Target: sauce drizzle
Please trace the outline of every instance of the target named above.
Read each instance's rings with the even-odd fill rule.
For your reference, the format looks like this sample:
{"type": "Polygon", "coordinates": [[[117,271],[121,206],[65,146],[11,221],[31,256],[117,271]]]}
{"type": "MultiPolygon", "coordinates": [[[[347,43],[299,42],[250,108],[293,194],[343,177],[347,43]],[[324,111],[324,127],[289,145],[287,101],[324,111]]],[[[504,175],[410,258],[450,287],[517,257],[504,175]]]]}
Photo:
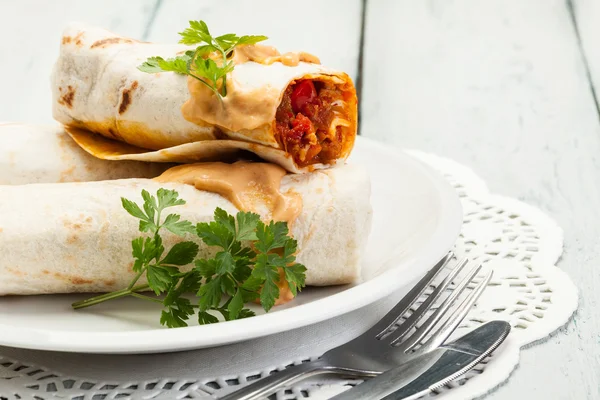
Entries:
{"type": "Polygon", "coordinates": [[[233,59],[236,64],[241,64],[247,62],[255,62],[266,65],[270,65],[276,62],[280,62],[284,65],[289,66],[297,66],[300,62],[304,62],[316,64],[320,64],[320,60],[318,57],[306,52],[290,52],[282,54],[275,48],[271,46],[257,45],[246,45],[235,48],[234,52],[233,59]]]}
{"type": "Polygon", "coordinates": [[[292,192],[281,193],[280,186],[282,178],[286,175],[286,171],[278,165],[256,162],[239,161],[232,164],[217,162],[200,163],[180,165],[169,169],[154,180],[158,182],[171,182],[182,183],[194,186],[196,189],[219,194],[235,205],[239,210],[254,212],[264,217],[266,210],[269,215],[265,220],[284,221],[291,225],[301,212],[302,202],[300,196],[292,192]]]}

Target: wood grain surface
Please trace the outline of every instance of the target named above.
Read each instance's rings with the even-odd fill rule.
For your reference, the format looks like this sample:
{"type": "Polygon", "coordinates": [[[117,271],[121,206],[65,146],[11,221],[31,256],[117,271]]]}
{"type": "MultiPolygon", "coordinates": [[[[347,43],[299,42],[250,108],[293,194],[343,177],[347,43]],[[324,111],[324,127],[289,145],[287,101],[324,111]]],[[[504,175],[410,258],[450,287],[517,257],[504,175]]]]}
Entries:
{"type": "Polygon", "coordinates": [[[394,145],[436,153],[472,167],[487,182],[492,191],[520,199],[539,208],[555,218],[565,231],[565,251],[559,266],[568,272],[580,290],[580,308],[572,321],[546,341],[521,352],[521,364],[506,383],[489,395],[488,399],[600,399],[600,129],[600,118],[595,96],[600,90],[600,0],[387,0],[306,0],[300,3],[280,0],[232,1],[105,0],[101,2],[64,0],[50,2],[30,0],[13,1],[0,0],[0,89],[0,121],[51,121],[49,75],[58,52],[60,33],[67,21],[82,21],[145,40],[172,42],[189,19],[205,19],[209,25],[241,33],[270,35],[273,44],[285,50],[305,50],[319,55],[325,64],[346,70],[361,85],[361,134],[394,145]]]}
{"type": "MultiPolygon", "coordinates": [[[[555,218],[565,232],[565,251],[558,265],[569,273],[580,291],[580,308],[573,321],[545,342],[522,352],[520,365],[506,384],[490,395],[490,399],[600,399],[600,320],[598,316],[600,289],[600,123],[587,72],[585,55],[581,51],[567,3],[556,0],[453,0],[420,2],[368,0],[365,38],[362,110],[362,135],[404,147],[416,148],[452,158],[471,167],[484,178],[493,192],[515,197],[539,208],[555,218]]],[[[600,35],[588,38],[600,46],[600,35]]]]}

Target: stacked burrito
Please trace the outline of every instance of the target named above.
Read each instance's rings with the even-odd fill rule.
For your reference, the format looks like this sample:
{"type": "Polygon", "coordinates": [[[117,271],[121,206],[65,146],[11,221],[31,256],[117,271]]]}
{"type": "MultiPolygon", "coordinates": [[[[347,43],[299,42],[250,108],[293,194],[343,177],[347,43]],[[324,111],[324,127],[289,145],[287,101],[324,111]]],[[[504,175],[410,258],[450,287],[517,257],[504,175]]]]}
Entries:
{"type": "MultiPolygon", "coordinates": [[[[66,28],[52,78],[54,118],[61,124],[45,126],[11,123],[0,124],[0,277],[0,295],[20,295],[123,290],[135,275],[132,269],[131,240],[139,235],[138,222],[121,207],[121,197],[139,201],[142,189],[154,194],[159,188],[175,189],[187,203],[176,210],[182,218],[194,222],[210,221],[216,206],[234,214],[241,207],[222,193],[172,178],[183,163],[201,171],[195,179],[207,179],[206,171],[225,170],[240,159],[282,172],[277,193],[296,197],[299,209],[288,222],[291,234],[298,242],[297,260],[307,267],[306,280],[307,285],[330,285],[351,283],[360,278],[360,259],[366,245],[371,219],[369,179],[362,167],[344,163],[353,148],[357,124],[357,104],[355,88],[347,75],[309,60],[297,62],[261,62],[242,53],[234,55],[240,60],[227,80],[227,97],[218,101],[204,86],[186,76],[168,72],[146,73],[136,68],[150,56],[170,57],[190,49],[186,46],[143,43],[100,29],[74,24],[66,28]],[[308,96],[318,105],[309,110],[302,100],[308,96]]],[[[266,222],[278,216],[267,206],[245,211],[257,211],[266,222]]],[[[164,234],[165,247],[183,240],[170,234],[164,234]]],[[[219,179],[235,179],[224,172],[219,179]]]]}

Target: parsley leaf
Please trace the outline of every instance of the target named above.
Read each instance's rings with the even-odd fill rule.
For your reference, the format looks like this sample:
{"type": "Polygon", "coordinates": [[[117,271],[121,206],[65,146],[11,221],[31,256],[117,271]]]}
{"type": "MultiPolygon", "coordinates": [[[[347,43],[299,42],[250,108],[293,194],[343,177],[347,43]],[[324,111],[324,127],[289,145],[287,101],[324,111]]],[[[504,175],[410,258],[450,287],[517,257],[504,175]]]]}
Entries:
{"type": "Polygon", "coordinates": [[[213,91],[221,101],[227,94],[227,74],[234,70],[235,64],[228,59],[237,45],[252,45],[268,39],[265,35],[245,35],[240,37],[235,34],[230,33],[215,37],[212,36],[207,25],[204,21],[189,21],[189,22],[189,27],[178,34],[182,37],[179,42],[186,45],[198,45],[194,51],[188,51],[183,55],[165,60],[161,57],[150,57],[137,68],[141,71],[149,73],[166,72],[170,71],[190,76],[196,79],[213,91]],[[216,57],[209,57],[211,53],[215,53],[216,57]]]}
{"type": "Polygon", "coordinates": [[[233,276],[237,282],[243,282],[247,280],[250,276],[252,271],[251,265],[252,263],[250,259],[246,257],[234,257],[235,261],[235,268],[233,272],[233,276]]]}
{"type": "Polygon", "coordinates": [[[163,260],[160,261],[161,265],[176,265],[181,266],[189,264],[193,262],[195,257],[198,253],[199,249],[198,245],[193,242],[188,241],[175,244],[168,253],[163,260]]]}
{"type": "Polygon", "coordinates": [[[237,240],[241,241],[248,240],[252,241],[257,240],[256,231],[257,225],[260,219],[259,215],[254,213],[248,212],[238,212],[236,217],[238,225],[238,229],[237,240]]]}
{"type": "Polygon", "coordinates": [[[261,304],[266,311],[269,311],[274,305],[276,300],[279,296],[279,288],[277,284],[279,281],[279,274],[276,267],[271,265],[268,261],[269,257],[265,252],[257,256],[255,267],[252,272],[252,276],[263,282],[263,286],[260,295],[261,304]]]}
{"type": "Polygon", "coordinates": [[[209,278],[213,276],[216,272],[217,265],[217,261],[214,259],[200,259],[195,261],[196,268],[195,269],[201,276],[205,278],[209,278]]]}
{"type": "Polygon", "coordinates": [[[164,267],[149,265],[146,271],[148,283],[151,289],[158,295],[163,292],[167,290],[172,283],[171,272],[170,270],[164,267]]]}
{"type": "Polygon", "coordinates": [[[186,320],[191,316],[195,314],[195,309],[189,300],[180,296],[188,293],[194,293],[199,289],[200,283],[200,277],[196,272],[192,272],[185,275],[181,280],[178,285],[175,284],[170,287],[167,294],[164,299],[163,303],[167,310],[162,310],[160,323],[170,328],[187,326],[186,320]]]}
{"type": "Polygon", "coordinates": [[[134,259],[134,263],[132,268],[134,272],[140,272],[142,269],[146,261],[144,255],[144,237],[139,237],[132,240],[132,255],[134,259]]]}
{"type": "Polygon", "coordinates": [[[235,264],[233,257],[230,252],[222,251],[216,254],[215,258],[217,265],[215,273],[221,275],[222,275],[234,272],[235,264]]]}
{"type": "Polygon", "coordinates": [[[217,323],[218,319],[214,316],[204,311],[202,311],[198,313],[198,321],[200,325],[206,324],[217,323]]]}
{"type": "Polygon", "coordinates": [[[139,219],[146,220],[148,218],[144,212],[140,209],[138,205],[134,202],[125,198],[121,197],[121,200],[123,208],[131,215],[139,219]]]}
{"type": "Polygon", "coordinates": [[[188,63],[191,58],[187,55],[182,55],[174,58],[164,59],[161,57],[152,57],[148,58],[145,62],[138,66],[138,70],[148,73],[171,72],[175,72],[179,74],[188,75],[188,63]]]}
{"type": "Polygon", "coordinates": [[[204,21],[200,20],[201,21],[189,21],[190,27],[179,33],[181,37],[179,43],[190,45],[205,42],[210,42],[212,38],[207,25],[204,21]]]}
{"type": "Polygon", "coordinates": [[[151,220],[154,216],[154,213],[158,208],[157,202],[155,197],[151,195],[148,191],[144,190],[142,190],[141,194],[144,201],[144,209],[148,214],[148,215],[151,220]]]}
{"type": "Polygon", "coordinates": [[[187,323],[185,322],[190,316],[195,314],[195,310],[191,303],[188,299],[182,298],[178,298],[173,301],[173,303],[168,305],[166,310],[163,310],[161,313],[160,323],[170,328],[183,327],[187,326],[187,323]]]}
{"type": "Polygon", "coordinates": [[[133,240],[132,243],[132,254],[135,260],[133,268],[134,272],[138,272],[142,269],[144,265],[148,263],[155,258],[158,251],[157,246],[157,241],[152,238],[145,238],[141,237],[133,240]]]}
{"type": "Polygon", "coordinates": [[[175,234],[179,236],[183,236],[187,233],[195,233],[195,228],[191,222],[187,221],[180,221],[180,216],[175,214],[169,214],[166,218],[163,224],[163,227],[175,234]]]}
{"type": "Polygon", "coordinates": [[[231,234],[235,236],[236,232],[235,220],[233,216],[229,215],[226,211],[218,207],[214,211],[214,218],[215,222],[224,226],[231,234]]]}
{"type": "Polygon", "coordinates": [[[238,315],[238,319],[241,319],[251,317],[256,315],[254,312],[249,309],[245,308],[243,308],[238,315]]]}
{"type": "Polygon", "coordinates": [[[219,276],[201,286],[198,292],[198,297],[200,297],[199,303],[200,311],[204,311],[208,310],[212,308],[217,308],[221,300],[222,295],[221,284],[221,280],[219,276]]]}
{"type": "Polygon", "coordinates": [[[232,298],[227,308],[228,312],[228,317],[230,320],[234,320],[238,318],[239,314],[243,308],[244,303],[241,289],[238,289],[235,294],[232,298]]]}
{"type": "Polygon", "coordinates": [[[252,45],[262,41],[264,41],[268,39],[268,37],[263,35],[246,35],[241,37],[240,37],[235,45],[252,45]]]}
{"type": "Polygon", "coordinates": [[[293,295],[297,297],[297,294],[305,284],[305,277],[306,267],[301,264],[294,264],[283,269],[285,274],[285,278],[293,295]]]}
{"type": "MultiPolygon", "coordinates": [[[[145,300],[161,303],[160,323],[171,328],[187,326],[187,320],[196,313],[200,325],[219,322],[215,313],[221,314],[226,321],[254,316],[253,311],[243,305],[258,301],[267,312],[273,307],[285,287],[295,296],[305,284],[306,267],[296,262],[297,241],[288,236],[289,231],[286,223],[272,221],[267,224],[261,221],[259,215],[248,212],[239,212],[234,216],[219,208],[214,211],[214,220],[194,225],[177,214],[168,214],[164,219],[160,216],[165,209],[186,204],[175,190],[159,189],[155,196],[143,189],[141,206],[128,199],[120,199],[126,212],[140,221],[140,232],[146,234],[132,240],[133,271],[137,274],[126,289],[96,297],[72,304],[74,308],[86,307],[116,298],[130,295],[145,300]],[[211,257],[196,258],[200,252],[198,244],[193,241],[181,241],[166,249],[161,234],[165,230],[179,236],[193,233],[210,248],[202,250],[203,256],[215,254],[211,257]],[[137,285],[138,280],[145,274],[147,284],[137,285]],[[140,293],[151,289],[157,297],[153,297],[140,293]],[[187,297],[193,295],[198,298],[195,304],[187,297]],[[179,269],[193,263],[194,268],[179,269]]],[[[238,40],[234,35],[224,35],[218,38],[222,46],[228,47],[232,41],[238,40]]]]}
{"type": "Polygon", "coordinates": [[[178,193],[174,190],[169,190],[161,188],[157,190],[158,205],[157,209],[162,210],[169,207],[172,207],[187,204],[183,199],[180,199],[178,193]]]}
{"type": "Polygon", "coordinates": [[[256,235],[257,233],[258,242],[256,246],[258,250],[265,253],[284,246],[287,239],[288,230],[286,222],[275,222],[271,221],[269,225],[265,225],[262,221],[258,221],[256,235]]]}
{"type": "Polygon", "coordinates": [[[163,302],[165,306],[168,306],[175,303],[178,298],[185,294],[195,294],[199,290],[201,283],[201,277],[196,271],[192,271],[185,274],[178,284],[174,284],[170,287],[166,296],[165,297],[163,302]]]}
{"type": "Polygon", "coordinates": [[[216,246],[220,247],[224,249],[228,249],[232,242],[234,238],[228,228],[214,221],[209,223],[198,223],[196,228],[198,236],[209,246],[216,246]]]}

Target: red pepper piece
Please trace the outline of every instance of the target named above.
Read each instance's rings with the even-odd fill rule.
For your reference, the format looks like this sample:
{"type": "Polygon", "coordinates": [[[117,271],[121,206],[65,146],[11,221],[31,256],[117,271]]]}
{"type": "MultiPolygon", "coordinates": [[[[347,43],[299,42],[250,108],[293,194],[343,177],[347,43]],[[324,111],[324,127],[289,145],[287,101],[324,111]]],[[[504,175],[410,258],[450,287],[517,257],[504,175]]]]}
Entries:
{"type": "Polygon", "coordinates": [[[293,111],[296,113],[302,112],[305,105],[315,103],[317,100],[317,94],[316,90],[312,81],[308,80],[305,80],[300,82],[295,86],[291,96],[291,103],[293,111]]]}

